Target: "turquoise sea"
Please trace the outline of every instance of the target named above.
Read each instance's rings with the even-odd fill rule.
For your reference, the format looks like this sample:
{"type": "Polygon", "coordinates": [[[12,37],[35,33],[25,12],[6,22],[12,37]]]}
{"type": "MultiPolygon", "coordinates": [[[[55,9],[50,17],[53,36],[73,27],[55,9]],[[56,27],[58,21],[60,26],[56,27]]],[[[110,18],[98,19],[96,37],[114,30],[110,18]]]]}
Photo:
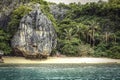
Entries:
{"type": "Polygon", "coordinates": [[[16,65],[4,64],[0,64],[0,80],[120,80],[120,64],[28,64],[24,65],[22,64],[16,65]]]}

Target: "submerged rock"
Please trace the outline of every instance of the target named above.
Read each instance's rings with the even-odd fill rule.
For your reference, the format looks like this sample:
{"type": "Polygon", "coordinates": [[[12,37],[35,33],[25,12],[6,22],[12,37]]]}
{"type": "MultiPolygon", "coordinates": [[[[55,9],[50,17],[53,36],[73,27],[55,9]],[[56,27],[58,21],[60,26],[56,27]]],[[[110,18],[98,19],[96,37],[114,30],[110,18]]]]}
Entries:
{"type": "Polygon", "coordinates": [[[24,16],[20,22],[20,25],[17,32],[14,36],[11,42],[12,46],[15,51],[19,53],[20,52],[26,57],[30,55],[33,56],[37,57],[42,56],[44,57],[50,55],[51,52],[53,48],[55,48],[57,43],[55,30],[53,26],[51,21],[43,14],[39,8],[40,8],[40,5],[38,4],[36,4],[35,7],[28,15],[24,16]]]}

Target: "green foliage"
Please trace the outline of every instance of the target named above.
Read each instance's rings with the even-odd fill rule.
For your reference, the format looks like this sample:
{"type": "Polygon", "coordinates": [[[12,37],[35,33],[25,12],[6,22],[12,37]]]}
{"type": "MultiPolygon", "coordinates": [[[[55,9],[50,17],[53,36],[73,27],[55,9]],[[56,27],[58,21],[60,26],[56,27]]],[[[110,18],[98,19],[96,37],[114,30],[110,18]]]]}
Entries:
{"type": "Polygon", "coordinates": [[[47,3],[46,1],[42,0],[31,0],[32,3],[39,3],[41,8],[41,11],[47,16],[49,20],[51,20],[54,27],[57,32],[58,32],[57,23],[57,21],[56,20],[50,12],[50,10],[49,5],[52,3],[47,3]]]}
{"type": "Polygon", "coordinates": [[[71,56],[77,56],[77,52],[78,54],[77,50],[77,46],[75,46],[71,44],[67,44],[63,46],[61,50],[64,55],[71,56]]]}
{"type": "Polygon", "coordinates": [[[110,5],[111,4],[115,4],[119,5],[120,4],[120,0],[109,0],[110,5]]]}
{"type": "Polygon", "coordinates": [[[14,10],[11,16],[11,20],[8,25],[8,30],[11,35],[14,35],[17,30],[19,26],[20,21],[23,16],[27,14],[31,11],[31,8],[26,6],[19,6],[18,8],[14,10]]]}
{"type": "MultiPolygon", "coordinates": [[[[120,8],[119,4],[119,0],[110,0],[107,4],[107,2],[100,1],[97,3],[88,3],[84,5],[73,3],[67,5],[68,9],[67,15],[62,21],[58,22],[59,30],[58,35],[60,43],[59,41],[58,45],[59,44],[58,48],[60,52],[69,55],[74,54],[74,56],[90,56],[103,57],[120,58],[119,55],[119,46],[115,47],[114,43],[115,44],[120,44],[120,32],[119,34],[120,26],[120,22],[119,24],[120,19],[119,12],[120,8]],[[117,53],[113,54],[114,52],[112,51],[116,50],[115,52],[117,53]],[[73,41],[75,42],[74,46],[72,42],[73,41]],[[75,38],[77,40],[71,40],[75,38]],[[86,45],[84,44],[88,44],[91,46],[86,45]]],[[[65,6],[62,4],[61,4],[61,5],[65,6]]]]}
{"type": "MultiPolygon", "coordinates": [[[[51,20],[57,33],[58,39],[58,43],[57,48],[52,51],[52,54],[56,54],[54,53],[58,51],[62,54],[69,56],[86,56],[105,57],[116,58],[120,58],[120,15],[120,0],[109,0],[109,2],[106,2],[100,1],[97,3],[88,3],[84,5],[80,4],[81,3],[75,4],[77,3],[72,3],[68,5],[66,5],[62,3],[58,4],[58,7],[62,9],[63,8],[68,10],[64,19],[62,20],[56,20],[52,14],[51,15],[49,6],[55,3],[49,3],[43,0],[30,0],[31,3],[36,4],[34,3],[39,3],[41,8],[41,11],[47,16],[49,20],[51,20]]],[[[13,36],[17,30],[20,21],[22,17],[31,11],[31,6],[21,5],[13,11],[11,17],[11,21],[9,22],[8,29],[9,33],[13,36]]],[[[7,51],[6,54],[10,52],[11,48],[10,50],[9,44],[10,38],[4,37],[5,36],[0,36],[0,49],[4,50],[2,51],[7,51]]],[[[4,32],[1,32],[0,34],[3,35],[4,32]]],[[[26,0],[23,0],[23,2],[26,2],[26,0]]]]}
{"type": "Polygon", "coordinates": [[[42,0],[29,0],[34,3],[38,3],[44,5],[48,5],[48,3],[46,1],[42,0]]]}
{"type": "Polygon", "coordinates": [[[8,42],[9,42],[9,40],[10,36],[4,31],[1,29],[0,30],[0,51],[1,49],[4,53],[5,54],[10,54],[12,50],[8,42]]]}
{"type": "Polygon", "coordinates": [[[79,44],[78,50],[79,54],[78,52],[78,56],[94,56],[94,49],[89,46],[91,45],[82,44],[80,46],[79,44]]]}
{"type": "Polygon", "coordinates": [[[59,8],[70,9],[70,7],[69,6],[64,4],[65,3],[59,3],[58,6],[59,8]]]}
{"type": "MultiPolygon", "coordinates": [[[[10,21],[7,28],[9,28],[7,30],[10,35],[10,36],[9,40],[8,40],[7,44],[5,44],[1,43],[0,45],[4,45],[4,46],[1,46],[1,47],[2,51],[4,47],[7,47],[4,49],[7,49],[8,48],[10,43],[9,44],[8,42],[10,42],[11,39],[18,29],[20,21],[23,17],[24,16],[29,13],[32,9],[32,6],[28,5],[21,5],[13,11],[10,17],[11,20],[10,21]]],[[[30,0],[30,4],[32,4],[39,3],[41,8],[41,10],[48,18],[49,19],[50,19],[55,27],[56,30],[59,30],[57,28],[57,24],[55,19],[51,13],[50,15],[49,6],[49,5],[46,1],[42,0],[30,0]]],[[[21,1],[24,3],[26,0],[21,1]]]]}
{"type": "Polygon", "coordinates": [[[116,58],[120,59],[120,45],[116,45],[118,46],[114,46],[110,48],[110,49],[106,51],[108,53],[108,57],[115,58],[116,58]]]}
{"type": "Polygon", "coordinates": [[[118,43],[120,43],[119,40],[120,42],[120,31],[117,31],[115,34],[117,44],[118,43]]]}
{"type": "Polygon", "coordinates": [[[108,57],[108,55],[106,51],[108,47],[107,46],[105,43],[101,43],[95,47],[95,51],[94,56],[101,57],[108,57]]]}

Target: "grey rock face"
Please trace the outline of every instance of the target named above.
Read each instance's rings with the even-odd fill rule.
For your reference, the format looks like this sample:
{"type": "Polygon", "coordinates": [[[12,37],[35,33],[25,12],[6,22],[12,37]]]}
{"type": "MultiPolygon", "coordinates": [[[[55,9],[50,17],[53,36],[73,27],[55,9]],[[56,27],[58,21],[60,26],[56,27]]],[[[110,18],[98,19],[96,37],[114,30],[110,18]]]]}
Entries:
{"type": "Polygon", "coordinates": [[[21,5],[29,2],[31,0],[0,0],[0,28],[6,29],[7,26],[9,21],[10,21],[10,17],[13,10],[14,10],[21,5]]]}
{"type": "Polygon", "coordinates": [[[69,10],[62,7],[57,6],[59,5],[51,5],[50,8],[50,12],[52,13],[55,18],[55,19],[60,20],[64,19],[66,15],[66,12],[69,10]]]}
{"type": "Polygon", "coordinates": [[[1,49],[0,52],[0,56],[4,55],[4,53],[1,49]]]}
{"type": "Polygon", "coordinates": [[[0,50],[0,63],[3,63],[3,61],[2,57],[4,53],[4,52],[0,50]]]}
{"type": "Polygon", "coordinates": [[[29,55],[34,55],[38,56],[43,55],[50,55],[52,49],[56,47],[57,42],[56,38],[56,34],[53,26],[50,20],[48,20],[48,18],[43,14],[39,8],[39,4],[38,3],[35,7],[35,9],[27,15],[23,17],[20,23],[19,29],[17,33],[14,36],[11,42],[12,43],[12,47],[16,50],[22,52],[24,56],[29,55]]]}

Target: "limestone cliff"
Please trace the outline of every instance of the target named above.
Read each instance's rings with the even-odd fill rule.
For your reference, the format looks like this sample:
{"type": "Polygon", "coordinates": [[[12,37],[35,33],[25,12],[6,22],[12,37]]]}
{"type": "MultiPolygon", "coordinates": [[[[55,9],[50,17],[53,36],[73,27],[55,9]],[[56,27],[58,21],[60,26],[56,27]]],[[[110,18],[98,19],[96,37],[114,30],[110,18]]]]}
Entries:
{"type": "Polygon", "coordinates": [[[2,28],[6,29],[7,25],[8,27],[8,22],[10,21],[10,17],[12,13],[12,11],[21,5],[25,4],[26,3],[30,2],[30,0],[0,0],[0,28],[2,28]]]}
{"type": "Polygon", "coordinates": [[[13,49],[18,52],[22,52],[24,56],[35,55],[36,57],[44,55],[50,55],[51,52],[54,47],[55,49],[55,47],[57,43],[56,37],[57,37],[53,26],[51,21],[42,13],[40,9],[40,5],[38,4],[36,4],[34,9],[29,14],[25,16],[21,19],[19,27],[17,32],[14,36],[11,42],[13,49]]]}
{"type": "Polygon", "coordinates": [[[63,20],[65,17],[68,10],[67,8],[61,7],[58,5],[55,4],[53,5],[48,6],[50,7],[50,12],[54,17],[56,20],[63,20]]]}

